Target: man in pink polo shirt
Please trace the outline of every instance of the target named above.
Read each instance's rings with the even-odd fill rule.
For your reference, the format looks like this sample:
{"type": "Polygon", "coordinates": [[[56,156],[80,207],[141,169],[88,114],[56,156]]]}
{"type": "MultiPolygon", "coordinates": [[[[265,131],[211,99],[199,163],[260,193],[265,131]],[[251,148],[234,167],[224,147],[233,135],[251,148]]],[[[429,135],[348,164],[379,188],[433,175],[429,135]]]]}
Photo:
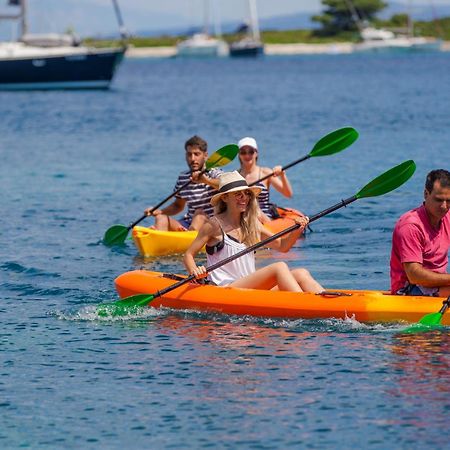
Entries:
{"type": "Polygon", "coordinates": [[[448,254],[450,246],[450,172],[442,169],[432,171],[427,175],[424,193],[424,202],[421,206],[402,215],[396,224],[393,234],[390,268],[391,280],[391,290],[392,294],[441,296],[446,297],[450,295],[450,275],[447,271],[448,263],[448,254]]]}

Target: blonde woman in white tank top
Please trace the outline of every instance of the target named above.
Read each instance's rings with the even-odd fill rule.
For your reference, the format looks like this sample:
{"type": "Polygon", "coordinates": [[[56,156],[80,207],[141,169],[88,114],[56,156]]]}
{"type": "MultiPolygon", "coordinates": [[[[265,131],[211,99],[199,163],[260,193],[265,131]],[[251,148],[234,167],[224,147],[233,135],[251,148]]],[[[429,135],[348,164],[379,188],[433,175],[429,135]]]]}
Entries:
{"type": "MultiPolygon", "coordinates": [[[[324,290],[305,268],[290,269],[285,262],[274,263],[255,271],[254,253],[251,252],[224,265],[207,275],[205,266],[197,266],[194,257],[205,245],[207,250],[207,262],[208,266],[224,259],[256,243],[273,235],[258,221],[258,209],[256,197],[261,189],[255,186],[249,187],[243,177],[236,171],[223,174],[219,179],[219,189],[217,194],[212,197],[211,202],[215,209],[215,216],[207,221],[199,231],[198,235],[184,256],[184,263],[188,272],[195,275],[198,280],[207,276],[209,280],[218,285],[243,288],[266,289],[277,289],[285,291],[318,293],[324,290]]],[[[304,217],[297,222],[302,225],[296,230],[272,242],[267,246],[286,253],[297,240],[308,223],[308,219],[304,217]]]]}

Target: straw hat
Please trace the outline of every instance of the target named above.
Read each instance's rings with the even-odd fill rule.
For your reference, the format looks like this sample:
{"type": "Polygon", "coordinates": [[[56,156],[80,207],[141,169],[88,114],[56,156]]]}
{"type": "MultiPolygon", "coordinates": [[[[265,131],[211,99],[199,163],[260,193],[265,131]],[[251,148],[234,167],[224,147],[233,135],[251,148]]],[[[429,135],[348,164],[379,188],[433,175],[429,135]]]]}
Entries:
{"type": "Polygon", "coordinates": [[[211,199],[210,203],[214,206],[219,202],[221,196],[227,193],[240,191],[245,190],[250,190],[257,196],[261,192],[261,188],[254,186],[248,186],[246,180],[236,171],[231,172],[226,172],[222,174],[219,178],[219,184],[218,193],[214,195],[211,199]]]}

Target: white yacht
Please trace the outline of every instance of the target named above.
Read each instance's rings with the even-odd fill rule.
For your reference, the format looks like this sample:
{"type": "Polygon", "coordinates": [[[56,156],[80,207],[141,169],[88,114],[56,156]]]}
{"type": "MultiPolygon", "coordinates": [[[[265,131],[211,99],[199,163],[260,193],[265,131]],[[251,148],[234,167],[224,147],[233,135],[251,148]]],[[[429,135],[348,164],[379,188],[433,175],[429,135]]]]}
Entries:
{"type": "MultiPolygon", "coordinates": [[[[0,90],[60,89],[104,89],[108,88],[115,72],[125,53],[126,46],[121,47],[100,49],[87,47],[80,45],[80,40],[73,35],[45,34],[34,35],[28,33],[27,14],[27,0],[10,0],[9,4],[19,10],[15,14],[1,15],[0,19],[20,21],[20,37],[18,41],[0,43],[0,90]]],[[[122,17],[118,16],[120,23],[122,17]]],[[[118,7],[115,2],[116,12],[118,7]]]]}
{"type": "Polygon", "coordinates": [[[382,29],[378,29],[370,27],[363,27],[360,31],[362,41],[353,45],[353,50],[356,52],[367,52],[420,51],[439,51],[441,46],[441,41],[437,39],[429,39],[422,37],[417,37],[396,35],[391,31],[382,29]]]}
{"type": "Polygon", "coordinates": [[[182,57],[217,57],[228,56],[228,47],[225,41],[212,37],[205,33],[195,33],[192,37],[177,44],[177,56],[182,57]]]}
{"type": "Polygon", "coordinates": [[[408,24],[407,35],[397,35],[388,30],[375,28],[367,25],[367,23],[360,15],[351,0],[345,0],[352,17],[360,33],[361,41],[353,45],[353,52],[388,52],[433,51],[439,51],[441,47],[442,41],[437,39],[429,39],[422,37],[413,37],[413,23],[411,17],[411,11],[408,15],[408,24]]]}

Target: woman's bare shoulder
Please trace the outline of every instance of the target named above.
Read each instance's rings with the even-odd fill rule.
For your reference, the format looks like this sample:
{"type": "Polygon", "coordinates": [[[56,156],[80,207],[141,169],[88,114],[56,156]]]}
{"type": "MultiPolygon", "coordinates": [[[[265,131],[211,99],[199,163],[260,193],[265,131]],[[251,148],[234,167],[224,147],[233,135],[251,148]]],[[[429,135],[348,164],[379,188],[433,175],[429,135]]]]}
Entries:
{"type": "Polygon", "coordinates": [[[272,173],[272,169],[268,167],[260,167],[262,175],[264,175],[264,176],[272,173]]]}
{"type": "Polygon", "coordinates": [[[221,235],[221,228],[219,220],[216,216],[213,216],[206,221],[202,227],[202,231],[207,235],[211,237],[218,236],[216,235],[221,235]]]}

